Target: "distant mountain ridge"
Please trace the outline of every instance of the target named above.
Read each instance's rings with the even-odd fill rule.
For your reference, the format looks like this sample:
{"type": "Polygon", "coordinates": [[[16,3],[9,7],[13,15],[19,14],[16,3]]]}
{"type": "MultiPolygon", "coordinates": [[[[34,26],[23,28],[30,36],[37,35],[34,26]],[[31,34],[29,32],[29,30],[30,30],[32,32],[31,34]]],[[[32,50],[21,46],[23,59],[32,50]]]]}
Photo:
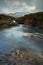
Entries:
{"type": "Polygon", "coordinates": [[[14,12],[16,13],[11,13],[8,15],[15,17],[15,18],[24,16],[25,15],[30,13],[28,12],[14,12]]]}

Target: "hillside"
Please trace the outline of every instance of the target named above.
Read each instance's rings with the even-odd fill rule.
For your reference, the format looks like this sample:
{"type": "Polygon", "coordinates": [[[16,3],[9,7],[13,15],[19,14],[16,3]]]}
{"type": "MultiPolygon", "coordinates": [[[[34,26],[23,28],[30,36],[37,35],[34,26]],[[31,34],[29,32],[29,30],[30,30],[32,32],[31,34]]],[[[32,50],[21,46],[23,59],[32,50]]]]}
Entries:
{"type": "Polygon", "coordinates": [[[43,12],[38,12],[36,13],[32,13],[25,15],[24,16],[15,18],[15,17],[7,15],[1,14],[0,15],[0,28],[7,27],[9,27],[17,25],[18,24],[16,24],[12,21],[14,20],[19,24],[26,24],[27,25],[31,24],[33,27],[37,27],[43,29],[43,12]]]}
{"type": "Polygon", "coordinates": [[[43,28],[43,12],[36,12],[38,13],[33,13],[26,15],[22,17],[17,18],[16,21],[19,23],[23,23],[21,24],[25,23],[24,24],[26,23],[28,26],[31,22],[31,24],[34,28],[35,27],[43,28]]]}
{"type": "Polygon", "coordinates": [[[14,26],[18,25],[12,21],[16,19],[15,18],[4,14],[0,14],[0,28],[4,28],[14,26]]]}
{"type": "Polygon", "coordinates": [[[35,13],[27,15],[24,16],[24,21],[25,19],[32,20],[32,26],[36,27],[43,28],[43,12],[37,12],[39,13],[35,13]]]}

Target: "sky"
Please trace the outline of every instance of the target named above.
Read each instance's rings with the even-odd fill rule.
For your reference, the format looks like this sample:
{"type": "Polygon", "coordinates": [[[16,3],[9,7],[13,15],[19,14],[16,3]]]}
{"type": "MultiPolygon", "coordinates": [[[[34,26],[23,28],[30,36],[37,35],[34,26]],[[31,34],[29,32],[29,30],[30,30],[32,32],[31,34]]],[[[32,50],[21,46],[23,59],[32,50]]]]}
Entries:
{"type": "Polygon", "coordinates": [[[22,12],[34,12],[32,13],[37,12],[43,11],[43,0],[0,0],[0,13],[9,13],[22,12]]]}

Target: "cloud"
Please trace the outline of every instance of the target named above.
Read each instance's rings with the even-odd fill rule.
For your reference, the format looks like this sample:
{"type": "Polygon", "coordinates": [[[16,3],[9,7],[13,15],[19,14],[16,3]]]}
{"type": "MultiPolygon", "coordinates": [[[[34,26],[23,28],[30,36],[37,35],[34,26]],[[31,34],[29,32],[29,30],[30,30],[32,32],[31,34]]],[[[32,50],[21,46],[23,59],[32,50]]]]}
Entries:
{"type": "Polygon", "coordinates": [[[7,13],[19,11],[25,11],[34,12],[39,11],[43,11],[43,0],[0,0],[0,13],[2,10],[3,13],[7,13]]]}
{"type": "Polygon", "coordinates": [[[10,13],[12,11],[6,8],[3,8],[2,11],[4,13],[10,13]]]}
{"type": "Polygon", "coordinates": [[[43,0],[35,0],[34,4],[36,7],[37,11],[43,11],[43,0]]]}
{"type": "Polygon", "coordinates": [[[26,6],[25,8],[29,11],[30,9],[30,11],[35,9],[37,7],[33,6],[26,6]]]}
{"type": "Polygon", "coordinates": [[[23,6],[27,11],[31,11],[37,9],[35,8],[37,7],[28,5],[25,3],[22,4],[23,6]]]}

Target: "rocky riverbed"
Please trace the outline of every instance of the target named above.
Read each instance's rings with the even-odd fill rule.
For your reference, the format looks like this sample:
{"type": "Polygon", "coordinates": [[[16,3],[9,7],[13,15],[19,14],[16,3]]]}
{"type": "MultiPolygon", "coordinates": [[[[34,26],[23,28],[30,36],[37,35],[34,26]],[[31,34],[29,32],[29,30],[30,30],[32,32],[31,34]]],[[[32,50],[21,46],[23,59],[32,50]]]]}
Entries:
{"type": "Polygon", "coordinates": [[[29,50],[22,49],[18,48],[20,49],[16,49],[11,51],[6,51],[0,52],[0,65],[43,65],[43,54],[41,54],[32,50],[28,51],[29,50]]]}

